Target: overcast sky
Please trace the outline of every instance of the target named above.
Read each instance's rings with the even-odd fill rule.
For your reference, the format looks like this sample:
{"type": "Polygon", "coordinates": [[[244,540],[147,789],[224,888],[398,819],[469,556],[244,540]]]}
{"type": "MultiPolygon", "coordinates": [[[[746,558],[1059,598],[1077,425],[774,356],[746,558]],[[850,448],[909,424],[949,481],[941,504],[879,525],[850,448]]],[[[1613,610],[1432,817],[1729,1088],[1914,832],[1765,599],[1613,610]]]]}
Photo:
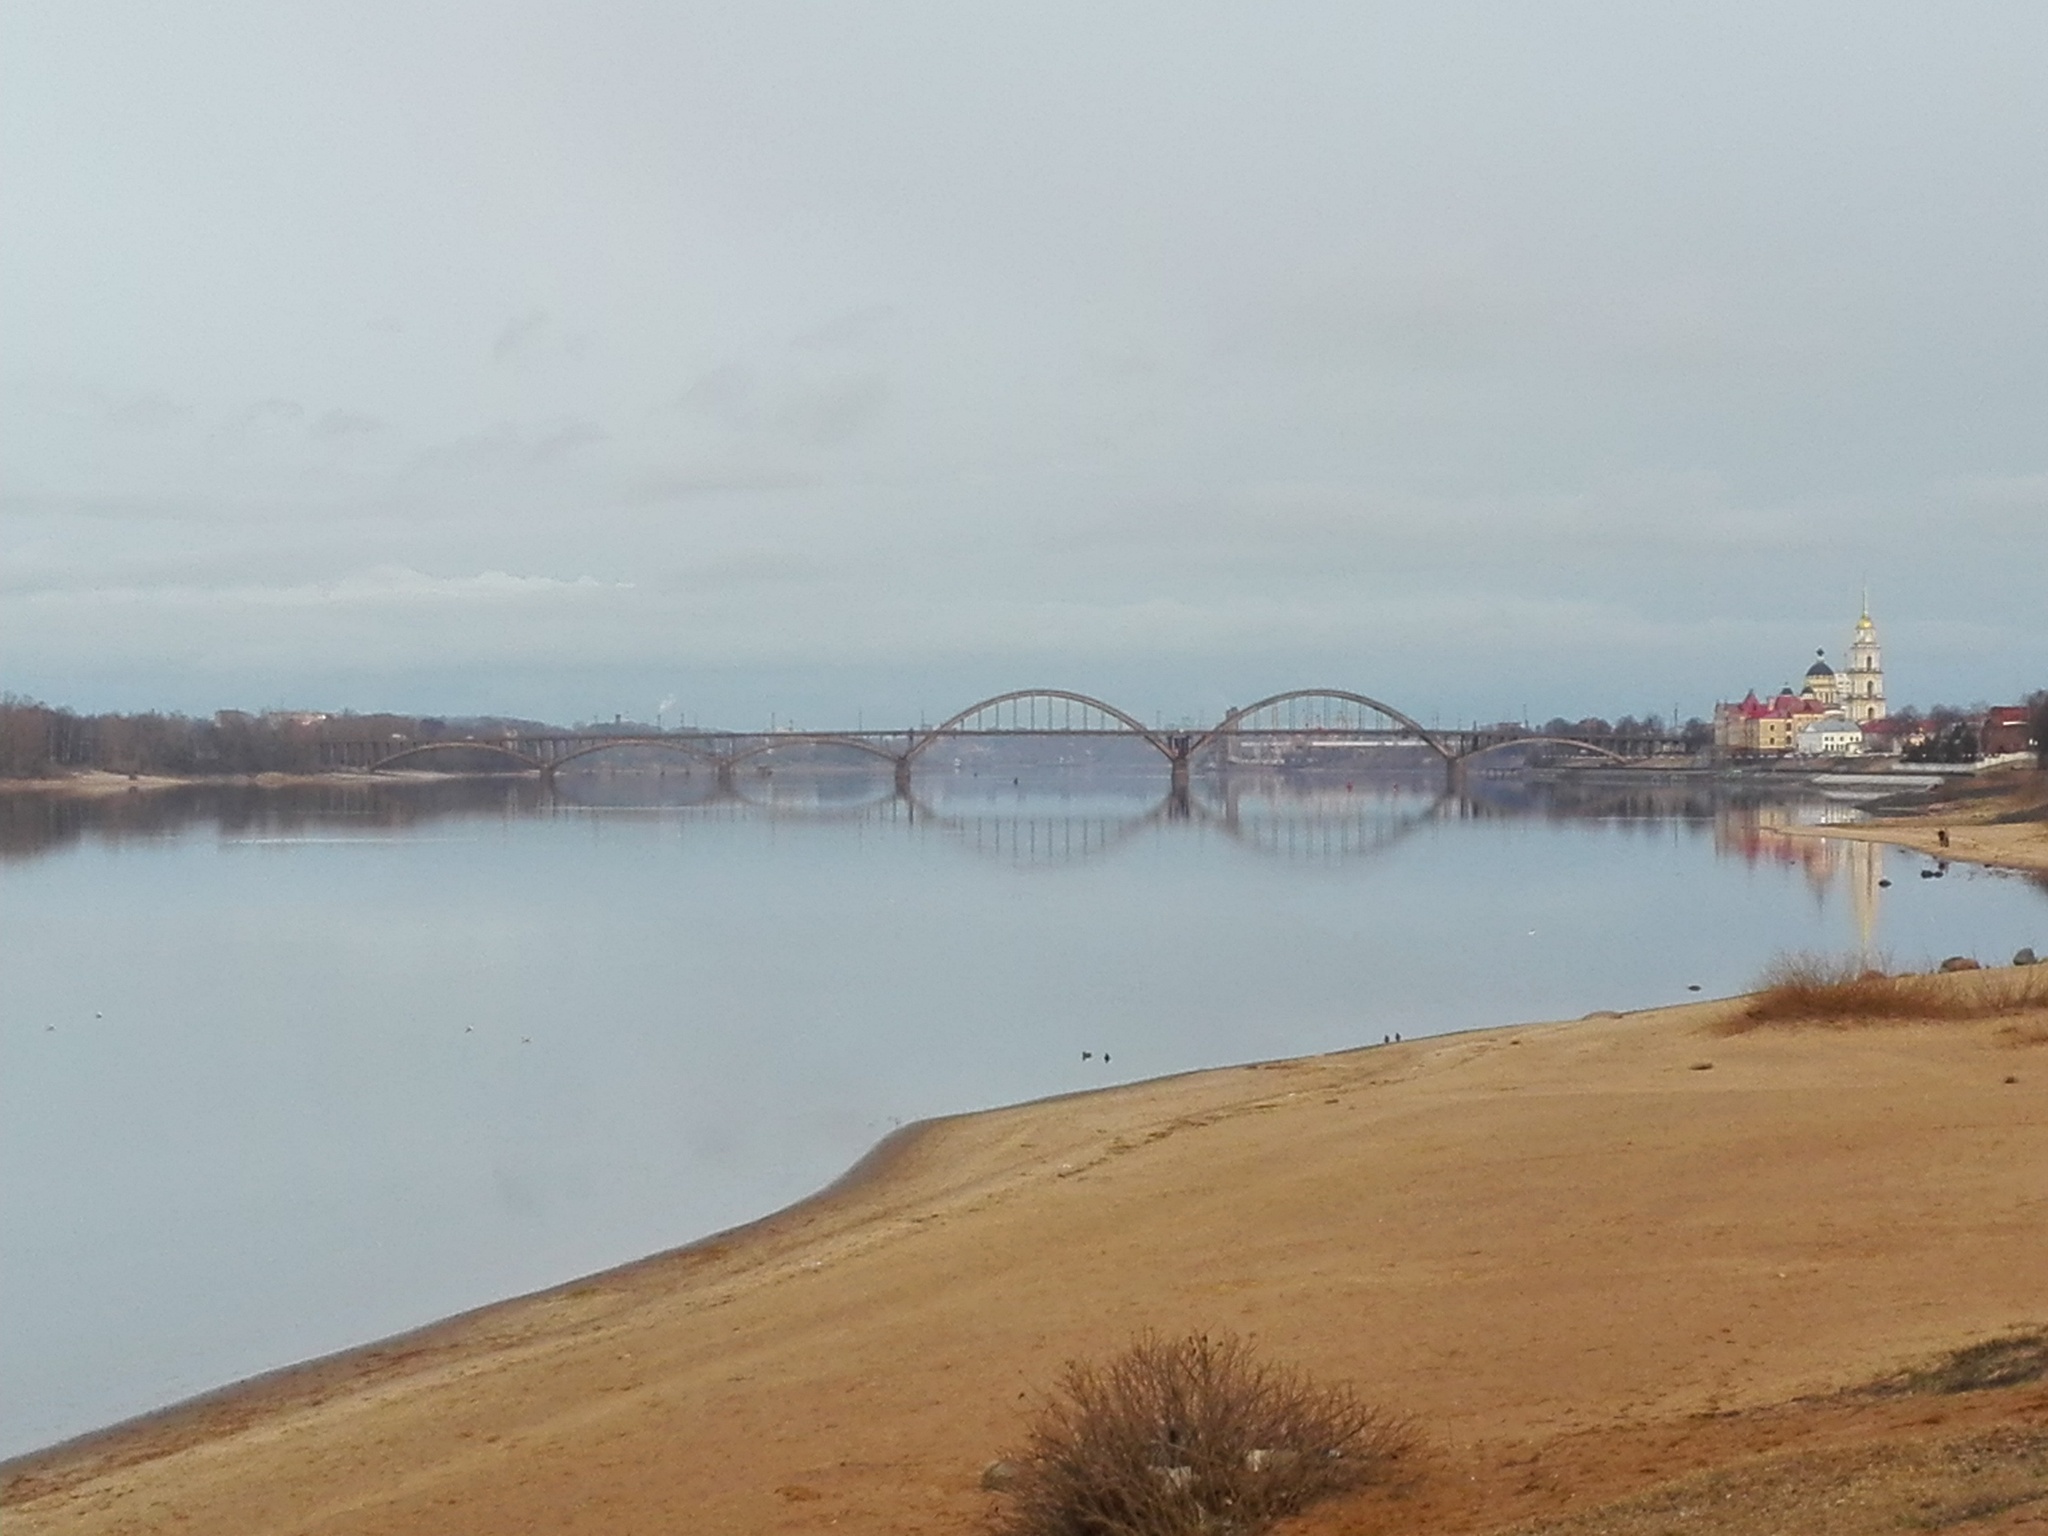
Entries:
{"type": "Polygon", "coordinates": [[[1684,710],[1796,678],[1817,646],[1841,660],[1867,579],[1896,702],[2004,700],[2048,681],[2048,6],[2019,4],[1279,4],[523,4],[8,4],[0,14],[0,688],[86,708],[319,706],[605,718],[672,705],[705,722],[872,723],[1031,683],[1099,690],[1143,716],[1199,716],[1292,685],[1341,684],[1442,720],[1684,710]]]}

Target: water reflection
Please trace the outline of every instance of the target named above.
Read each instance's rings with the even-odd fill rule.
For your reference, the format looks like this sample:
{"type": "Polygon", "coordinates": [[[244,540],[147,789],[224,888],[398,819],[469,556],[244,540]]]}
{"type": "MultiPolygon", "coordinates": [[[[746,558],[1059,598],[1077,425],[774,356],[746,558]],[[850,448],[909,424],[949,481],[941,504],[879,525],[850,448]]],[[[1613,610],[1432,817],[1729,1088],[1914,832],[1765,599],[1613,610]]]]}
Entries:
{"type": "Polygon", "coordinates": [[[1856,812],[1831,803],[1796,808],[1771,804],[1737,807],[1715,821],[1715,851],[1751,864],[1767,863],[1800,870],[1817,901],[1839,885],[1848,893],[1859,950],[1868,955],[1875,951],[1882,890],[1888,886],[1885,845],[1861,840],[1820,838],[1794,834],[1789,828],[1848,824],[1857,819],[1856,812]]]}
{"type": "Polygon", "coordinates": [[[269,787],[251,784],[197,785],[85,795],[42,792],[0,793],[0,859],[32,857],[89,840],[112,846],[138,840],[159,841],[203,824],[215,824],[226,837],[299,836],[321,831],[404,832],[442,818],[532,814],[544,808],[550,798],[535,779],[504,776],[390,783],[347,779],[269,787]]]}
{"type": "Polygon", "coordinates": [[[1107,854],[1140,832],[1180,825],[1215,829],[1253,849],[1288,858],[1345,859],[1371,855],[1437,818],[1713,824],[1724,850],[1756,857],[1773,826],[1854,820],[1859,812],[1817,794],[1763,790],[1747,784],[1599,780],[1592,776],[1475,778],[1454,789],[1435,771],[1352,777],[1239,770],[1176,793],[1159,774],[1043,774],[1003,785],[988,777],[939,774],[920,779],[906,795],[886,777],[864,772],[753,773],[722,784],[710,773],[564,773],[551,786],[523,775],[186,786],[92,795],[0,794],[0,858],[32,857],[91,840],[109,845],[164,839],[210,824],[228,839],[419,831],[445,818],[552,816],[584,812],[707,813],[712,820],[849,821],[939,829],[970,850],[1027,863],[1072,861],[1107,854]]]}
{"type": "MultiPolygon", "coordinates": [[[[1871,951],[1879,935],[1882,894],[1890,885],[1884,845],[1795,834],[1789,829],[1854,823],[1864,814],[1852,804],[1806,788],[1706,779],[1594,773],[1476,776],[1455,786],[1430,769],[1360,777],[1237,768],[1177,792],[1158,774],[1067,769],[1001,778],[965,773],[926,775],[906,793],[872,771],[752,771],[723,782],[707,771],[563,773],[551,785],[523,775],[342,779],[276,785],[198,785],[94,795],[0,794],[0,860],[31,858],[91,841],[108,847],[170,839],[210,826],[229,842],[420,834],[439,821],[638,813],[701,823],[850,823],[908,834],[936,834],[969,855],[1016,867],[1059,869],[1110,857],[1142,837],[1217,833],[1253,853],[1292,863],[1344,864],[1381,856],[1441,820],[1609,824],[1647,835],[1673,828],[1710,831],[1713,849],[1726,859],[1798,869],[1817,900],[1836,889],[1848,894],[1858,946],[1871,951]]],[[[2048,874],[2022,877],[2048,891],[2048,874]]]]}
{"type": "Polygon", "coordinates": [[[419,834],[439,820],[637,813],[718,825],[763,822],[853,823],[884,830],[938,835],[969,855],[1016,867],[1061,868],[1107,858],[1140,838],[1215,832],[1253,853],[1293,863],[1344,864],[1382,856],[1425,827],[1441,821],[1603,822],[1650,835],[1661,828],[1711,829],[1712,847],[1722,857],[1799,869],[1817,898],[1838,887],[1850,896],[1858,944],[1868,951],[1878,933],[1881,893],[1889,884],[1883,845],[1794,834],[1788,829],[1854,823],[1862,812],[1816,791],[1736,781],[1587,773],[1477,777],[1454,785],[1432,770],[1355,776],[1237,768],[1176,791],[1158,774],[1067,769],[1028,775],[927,774],[906,793],[873,771],[749,772],[728,779],[689,770],[565,773],[550,784],[518,775],[189,786],[78,797],[42,793],[0,795],[0,859],[33,858],[90,840],[108,846],[168,839],[211,825],[227,841],[419,834]]]}

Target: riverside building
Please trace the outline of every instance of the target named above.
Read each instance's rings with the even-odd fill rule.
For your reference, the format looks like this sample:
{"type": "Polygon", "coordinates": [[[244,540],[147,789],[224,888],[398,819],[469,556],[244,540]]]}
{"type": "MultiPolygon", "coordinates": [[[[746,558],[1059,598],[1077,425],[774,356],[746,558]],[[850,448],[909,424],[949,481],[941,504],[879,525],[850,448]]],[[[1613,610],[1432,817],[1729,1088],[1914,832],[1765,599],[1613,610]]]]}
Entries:
{"type": "Polygon", "coordinates": [[[1806,670],[1801,689],[1795,694],[1788,684],[1767,702],[1751,690],[1740,702],[1716,704],[1714,715],[1714,741],[1718,751],[1739,755],[1772,756],[1794,754],[1838,757],[1860,755],[1879,743],[1879,733],[1864,729],[1886,717],[1881,645],[1866,602],[1852,634],[1847,667],[1838,671],[1827,662],[1823,651],[1806,670]]]}

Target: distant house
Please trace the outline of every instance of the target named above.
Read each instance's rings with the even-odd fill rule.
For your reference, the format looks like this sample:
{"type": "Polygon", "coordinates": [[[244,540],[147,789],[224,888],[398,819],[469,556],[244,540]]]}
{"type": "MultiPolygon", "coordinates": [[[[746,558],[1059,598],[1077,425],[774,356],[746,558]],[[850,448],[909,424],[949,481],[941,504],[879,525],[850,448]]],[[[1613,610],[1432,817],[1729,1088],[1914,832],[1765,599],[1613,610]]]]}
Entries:
{"type": "Polygon", "coordinates": [[[1807,721],[1795,731],[1793,751],[1796,755],[1820,757],[1846,757],[1863,755],[1866,749],[1864,729],[1843,715],[1828,714],[1807,721]]]}
{"type": "Polygon", "coordinates": [[[1744,755],[1782,755],[1793,751],[1798,730],[1818,720],[1830,718],[1846,722],[1846,718],[1810,696],[1794,694],[1787,687],[1767,703],[1759,700],[1753,690],[1740,703],[1716,705],[1714,726],[1716,747],[1724,751],[1744,755]]]}
{"type": "Polygon", "coordinates": [[[2024,706],[2003,706],[1989,709],[1978,724],[1980,753],[1988,757],[2032,750],[2031,727],[2028,709],[2024,706]]]}
{"type": "Polygon", "coordinates": [[[1918,746],[1926,740],[1929,734],[1927,726],[1916,718],[1888,717],[1865,723],[1862,727],[1865,740],[1865,752],[1872,754],[1897,755],[1910,746],[1918,746]]]}

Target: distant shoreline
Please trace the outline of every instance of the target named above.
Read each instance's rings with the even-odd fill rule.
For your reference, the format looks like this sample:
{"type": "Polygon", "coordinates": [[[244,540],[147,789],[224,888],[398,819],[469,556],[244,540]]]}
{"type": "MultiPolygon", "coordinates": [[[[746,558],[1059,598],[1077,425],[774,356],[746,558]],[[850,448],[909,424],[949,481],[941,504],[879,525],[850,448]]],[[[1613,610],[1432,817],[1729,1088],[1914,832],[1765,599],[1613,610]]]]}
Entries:
{"type": "Polygon", "coordinates": [[[345,784],[414,784],[493,779],[507,781],[533,779],[534,773],[464,773],[411,770],[391,770],[374,773],[362,770],[336,770],[313,773],[266,772],[254,774],[189,775],[142,774],[132,775],[103,770],[91,770],[74,775],[28,779],[0,778],[0,795],[9,794],[64,796],[99,799],[127,793],[147,793],[194,788],[244,788],[277,789],[345,784]]]}
{"type": "MultiPolygon", "coordinates": [[[[68,775],[31,778],[0,778],[0,795],[42,795],[90,798],[191,788],[283,788],[351,785],[538,780],[536,769],[459,772],[442,770],[341,768],[307,772],[268,771],[251,774],[129,774],[95,768],[68,775]]],[[[1899,792],[1910,793],[1938,782],[1967,776],[1951,765],[1897,765],[1857,768],[1835,761],[1820,763],[1645,763],[1637,765],[1590,763],[1583,766],[1549,767],[1482,776],[1609,782],[1698,781],[1794,786],[1858,781],[1877,791],[1896,779],[1899,792]]],[[[592,771],[614,774],[641,774],[647,770],[609,768],[592,771]]],[[[1339,773],[1339,769],[1313,770],[1324,777],[1339,773]]]]}

